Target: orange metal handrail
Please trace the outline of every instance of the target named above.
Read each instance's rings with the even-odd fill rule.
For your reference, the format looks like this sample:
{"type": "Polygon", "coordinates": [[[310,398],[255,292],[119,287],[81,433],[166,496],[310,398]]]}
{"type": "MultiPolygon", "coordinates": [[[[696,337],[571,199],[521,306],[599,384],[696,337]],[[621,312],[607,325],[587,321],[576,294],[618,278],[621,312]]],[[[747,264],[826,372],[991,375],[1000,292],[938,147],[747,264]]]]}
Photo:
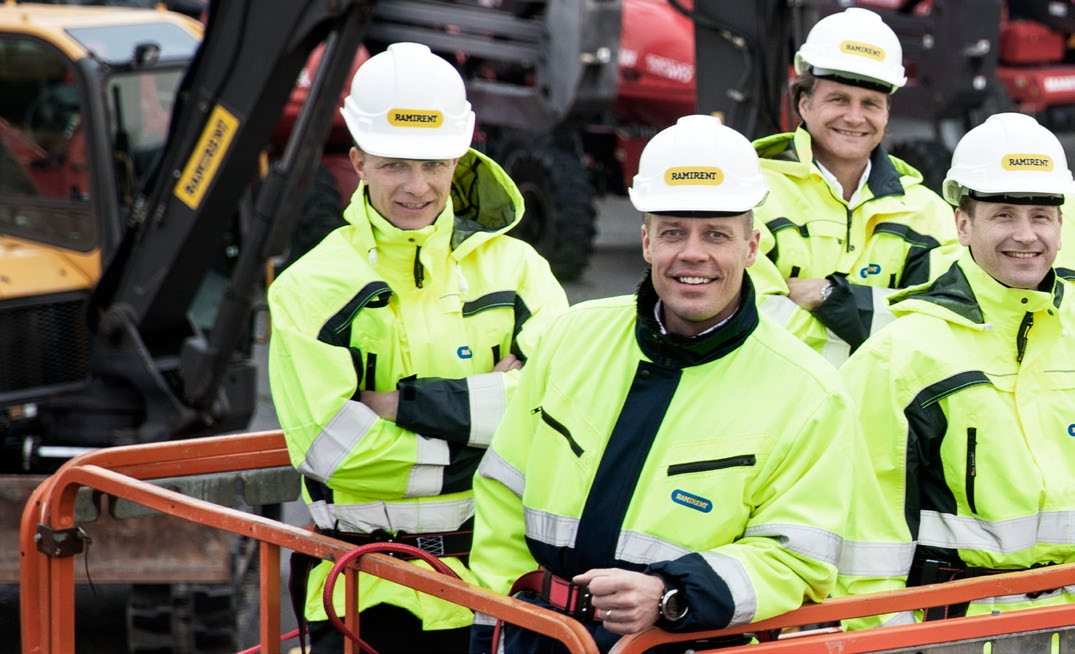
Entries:
{"type": "MultiPolygon", "coordinates": [[[[612,650],[612,654],[636,654],[660,644],[837,622],[844,619],[914,610],[959,603],[979,599],[1059,588],[1075,584],[1075,563],[960,580],[855,597],[834,598],[819,604],[811,604],[774,618],[722,630],[676,635],[657,629],[622,638],[612,650]]],[[[1075,626],[1075,603],[1011,611],[999,614],[958,618],[834,634],[820,633],[790,639],[719,649],[720,654],[794,652],[798,654],[861,654],[964,640],[1075,626]]]]}
{"type": "MultiPolygon", "coordinates": [[[[35,490],[23,513],[20,537],[22,598],[20,604],[23,652],[27,654],[69,654],[74,652],[74,557],[50,556],[38,551],[36,537],[39,525],[54,530],[75,528],[74,508],[78,489],[85,486],[183,519],[259,540],[262,559],[261,632],[264,653],[279,654],[279,565],[280,547],[328,560],[342,556],[353,548],[350,544],[311,531],[201,500],[148,483],[147,479],[270,468],[290,464],[281,432],[274,431],[96,450],[71,460],[35,490]]],[[[596,654],[597,648],[584,626],[570,618],[380,554],[368,554],[358,558],[346,575],[349,598],[357,595],[357,571],[369,573],[555,638],[574,652],[596,654]]],[[[357,611],[347,611],[345,621],[352,632],[359,633],[357,611]]]]}
{"type": "MultiPolygon", "coordinates": [[[[46,555],[38,550],[37,529],[59,530],[75,528],[75,501],[80,487],[88,487],[177,517],[261,541],[261,637],[265,654],[279,654],[280,548],[285,548],[332,561],[352,550],[350,544],[301,528],[188,496],[144,481],[157,478],[243,471],[291,465],[281,431],[265,432],[96,450],[71,460],[35,490],[24,511],[20,530],[22,652],[29,654],[69,654],[74,652],[74,557],[46,555]]],[[[659,644],[833,622],[848,618],[882,614],[1075,585],[1075,563],[830,601],[806,606],[776,618],[719,631],[673,634],[656,629],[623,638],[612,651],[616,654],[638,654],[659,644]]],[[[720,654],[793,652],[806,654],[865,653],[1075,626],[1075,603],[1003,613],[844,633],[804,635],[791,639],[718,650],[720,654]]],[[[380,554],[368,554],[358,559],[345,573],[349,606],[344,620],[351,631],[360,634],[356,609],[358,571],[372,574],[558,639],[572,651],[593,654],[598,650],[584,626],[570,618],[380,554]]],[[[349,642],[347,652],[356,651],[349,642]]]]}

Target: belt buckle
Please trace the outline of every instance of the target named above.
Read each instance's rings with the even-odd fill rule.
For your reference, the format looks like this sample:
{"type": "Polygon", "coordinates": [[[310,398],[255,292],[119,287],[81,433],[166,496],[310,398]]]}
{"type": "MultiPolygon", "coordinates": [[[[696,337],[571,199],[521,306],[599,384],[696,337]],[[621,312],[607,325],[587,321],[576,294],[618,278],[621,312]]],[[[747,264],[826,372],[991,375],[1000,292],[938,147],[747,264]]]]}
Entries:
{"type": "Polygon", "coordinates": [[[446,552],[446,547],[443,535],[427,536],[418,535],[416,540],[417,547],[432,555],[439,557],[443,557],[446,552]]]}
{"type": "Polygon", "coordinates": [[[574,606],[571,611],[571,615],[580,621],[589,622],[594,620],[592,601],[592,593],[584,586],[574,586],[573,584],[572,588],[575,593],[575,597],[574,606]]]}

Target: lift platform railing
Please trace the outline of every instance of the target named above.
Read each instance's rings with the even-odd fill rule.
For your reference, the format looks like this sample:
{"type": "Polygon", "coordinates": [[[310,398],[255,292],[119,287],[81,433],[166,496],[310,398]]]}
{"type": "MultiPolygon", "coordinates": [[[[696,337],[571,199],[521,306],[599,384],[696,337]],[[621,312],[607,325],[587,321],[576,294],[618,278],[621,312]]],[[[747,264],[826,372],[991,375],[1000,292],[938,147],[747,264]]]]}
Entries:
{"type": "MultiPolygon", "coordinates": [[[[282,434],[277,431],[101,449],[73,458],[35,490],[24,511],[20,530],[22,647],[24,654],[73,654],[75,650],[75,555],[82,549],[74,511],[79,489],[85,487],[187,520],[257,540],[260,548],[260,637],[263,653],[280,653],[280,548],[304,553],[326,560],[336,560],[354,548],[348,543],[253,514],[192,497],[149,482],[154,479],[267,469],[290,465],[282,434]]],[[[359,557],[345,572],[348,603],[343,621],[352,632],[360,635],[357,606],[357,572],[369,573],[547,635],[560,641],[573,653],[597,654],[597,647],[584,627],[572,619],[376,552],[359,557]]],[[[357,647],[348,641],[347,654],[357,653],[357,647]]]]}
{"type": "MultiPolygon", "coordinates": [[[[24,654],[70,654],[75,652],[74,557],[81,549],[76,507],[80,488],[88,488],[174,516],[260,541],[260,637],[263,653],[280,653],[280,548],[335,561],[353,549],[350,544],[300,528],[165,488],[150,480],[276,469],[291,466],[281,432],[275,431],[96,450],[73,459],[35,490],[24,512],[20,531],[22,644],[24,654]]],[[[1026,654],[1065,654],[1075,650],[1075,603],[852,632],[786,631],[779,640],[721,649],[718,654],[794,652],[800,654],[915,652],[926,654],[1013,653],[1026,654]]],[[[1075,563],[811,604],[769,620],[718,631],[675,634],[656,629],[623,638],[613,650],[613,654],[638,654],[657,645],[745,633],[764,633],[835,622],[839,620],[1075,586],[1075,563]]],[[[547,635],[564,643],[569,651],[592,654],[598,651],[586,629],[573,619],[381,554],[367,554],[357,559],[345,572],[348,602],[343,622],[360,636],[357,606],[357,573],[372,574],[547,635]]],[[[347,653],[357,652],[357,647],[348,641],[347,653]]]]}

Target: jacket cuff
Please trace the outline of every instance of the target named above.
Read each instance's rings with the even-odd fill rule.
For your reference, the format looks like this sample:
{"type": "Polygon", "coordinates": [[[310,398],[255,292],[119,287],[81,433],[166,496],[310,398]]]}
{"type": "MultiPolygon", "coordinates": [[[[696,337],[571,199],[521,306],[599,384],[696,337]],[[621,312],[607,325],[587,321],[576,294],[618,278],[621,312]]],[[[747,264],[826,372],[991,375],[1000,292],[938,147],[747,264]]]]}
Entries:
{"type": "Polygon", "coordinates": [[[688,612],[683,619],[673,624],[661,623],[662,628],[672,632],[680,632],[723,629],[729,625],[734,614],[735,605],[731,592],[725,581],[708,565],[700,554],[692,553],[674,560],[654,563],[644,571],[648,574],[657,574],[665,580],[666,584],[680,588],[687,600],[688,612]]]}
{"type": "Polygon", "coordinates": [[[864,328],[860,306],[865,301],[872,315],[872,287],[853,285],[843,275],[833,274],[826,277],[835,287],[829,297],[811,312],[813,316],[844,341],[850,345],[852,352],[862,344],[868,335],[868,329],[864,328]],[[866,298],[862,298],[864,290],[866,298]]]}
{"type": "Polygon", "coordinates": [[[418,378],[411,377],[399,381],[396,386],[399,396],[396,425],[427,436],[465,445],[468,441],[470,433],[470,405],[467,379],[418,378]]]}

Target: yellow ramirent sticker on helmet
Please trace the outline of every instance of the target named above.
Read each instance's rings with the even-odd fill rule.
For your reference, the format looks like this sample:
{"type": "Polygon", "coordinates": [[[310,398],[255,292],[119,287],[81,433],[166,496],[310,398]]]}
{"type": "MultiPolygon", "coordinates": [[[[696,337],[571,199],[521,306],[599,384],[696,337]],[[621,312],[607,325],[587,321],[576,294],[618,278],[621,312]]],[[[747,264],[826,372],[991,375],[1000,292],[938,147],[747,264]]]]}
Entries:
{"type": "Polygon", "coordinates": [[[670,186],[683,185],[701,185],[716,186],[721,184],[724,178],[723,171],[718,167],[674,167],[666,170],[664,177],[665,183],[670,186]]]}
{"type": "Polygon", "coordinates": [[[391,109],[388,113],[388,121],[391,125],[399,127],[426,128],[438,128],[442,126],[444,122],[443,114],[439,111],[433,110],[405,109],[391,109]]]}
{"type": "Polygon", "coordinates": [[[843,41],[840,45],[841,52],[853,55],[865,57],[879,61],[883,61],[885,57],[885,51],[881,48],[870,44],[853,41],[843,41]]]}
{"type": "Polygon", "coordinates": [[[1002,156],[1001,165],[1003,169],[1014,171],[1039,171],[1048,172],[1053,170],[1054,164],[1052,157],[1044,154],[1006,154],[1002,156]]]}

